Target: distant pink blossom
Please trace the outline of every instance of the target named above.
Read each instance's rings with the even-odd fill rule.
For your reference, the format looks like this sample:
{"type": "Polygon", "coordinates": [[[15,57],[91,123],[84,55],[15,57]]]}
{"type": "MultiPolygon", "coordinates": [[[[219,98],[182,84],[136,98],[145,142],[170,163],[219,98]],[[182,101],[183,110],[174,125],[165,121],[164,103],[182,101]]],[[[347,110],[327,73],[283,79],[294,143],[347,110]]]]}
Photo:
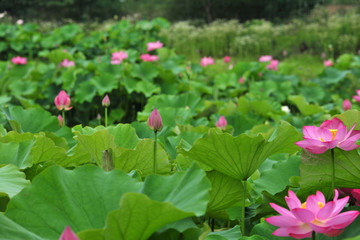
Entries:
{"type": "Polygon", "coordinates": [[[102,101],[102,106],[107,107],[111,106],[110,105],[110,100],[108,94],[106,94],[102,101]]]}
{"type": "Polygon", "coordinates": [[[123,60],[128,58],[128,56],[127,52],[119,51],[120,52],[116,52],[112,53],[111,62],[111,64],[115,65],[119,65],[123,60]]]}
{"type": "Polygon", "coordinates": [[[155,42],[151,42],[147,43],[147,51],[152,51],[156,49],[159,49],[163,47],[163,43],[162,43],[158,40],[155,42]]]}
{"type": "Polygon", "coordinates": [[[314,154],[321,154],[325,152],[329,149],[334,149],[332,148],[338,147],[343,150],[348,151],[358,148],[360,146],[356,144],[356,141],[360,139],[360,130],[354,130],[356,122],[348,132],[347,128],[340,119],[336,118],[331,119],[333,120],[327,120],[320,125],[320,127],[312,126],[304,126],[303,128],[304,140],[296,142],[295,144],[300,147],[305,149],[314,154]]]}
{"type": "Polygon", "coordinates": [[[262,77],[262,72],[259,72],[258,75],[260,77],[262,77]]]}
{"type": "Polygon", "coordinates": [[[60,66],[66,67],[70,67],[75,66],[75,62],[73,61],[69,61],[68,59],[64,59],[60,64],[62,65],[60,66]]]}
{"type": "Polygon", "coordinates": [[[144,61],[147,62],[151,62],[160,60],[159,59],[159,57],[155,55],[145,54],[141,54],[140,58],[144,61]]]}
{"type": "Polygon", "coordinates": [[[283,50],[283,55],[284,57],[287,56],[288,52],[287,54],[287,50],[283,50]]]}
{"type": "Polygon", "coordinates": [[[339,194],[335,188],[335,195],[333,201],[326,202],[324,195],[318,190],[315,195],[308,196],[306,202],[302,203],[295,194],[295,193],[289,190],[289,196],[284,197],[289,209],[289,210],[282,207],[274,203],[270,203],[270,206],[276,210],[281,216],[273,216],[265,219],[265,221],[279,228],[274,231],[272,235],[283,237],[292,237],[298,239],[311,237],[313,231],[323,234],[329,237],[334,237],[340,235],[344,230],[344,228],[351,224],[360,213],[357,211],[349,211],[340,213],[347,203],[349,199],[349,196],[339,199],[338,198],[339,194]]]}
{"type": "Polygon", "coordinates": [[[328,67],[333,66],[333,62],[329,59],[330,60],[325,60],[324,62],[324,66],[328,67]]]}
{"type": "Polygon", "coordinates": [[[63,127],[63,123],[64,124],[62,116],[59,114],[57,117],[59,121],[59,126],[63,127]]]}
{"type": "Polygon", "coordinates": [[[60,236],[59,240],[79,240],[79,239],[75,233],[73,232],[69,226],[67,226],[64,230],[61,236],[60,236]]]}
{"type": "Polygon", "coordinates": [[[217,127],[222,130],[225,130],[227,125],[227,121],[224,116],[221,116],[217,122],[216,123],[216,127],[217,127]]]}
{"type": "Polygon", "coordinates": [[[27,63],[27,59],[28,58],[24,57],[16,56],[18,57],[13,57],[11,60],[12,63],[18,65],[25,65],[27,63]]]}
{"type": "Polygon", "coordinates": [[[271,60],[270,64],[265,67],[270,70],[278,71],[278,67],[279,61],[277,60],[271,60]]]}
{"type": "Polygon", "coordinates": [[[346,110],[350,110],[352,106],[351,102],[347,99],[346,98],[343,102],[343,110],[346,111],[346,110]]]}
{"type": "Polygon", "coordinates": [[[242,77],[237,81],[241,84],[245,83],[244,82],[244,77],[242,77]]]}
{"type": "Polygon", "coordinates": [[[259,62],[267,62],[272,60],[273,59],[271,55],[263,55],[265,56],[261,56],[259,59],[259,62]]]}
{"type": "Polygon", "coordinates": [[[200,63],[202,67],[204,67],[208,65],[214,65],[214,59],[210,56],[208,57],[204,57],[201,59],[201,63],[200,63]]]}
{"type": "Polygon", "coordinates": [[[232,70],[234,66],[233,64],[230,64],[228,68],[230,70],[232,70]]]}
{"type": "Polygon", "coordinates": [[[24,23],[23,19],[18,19],[16,22],[16,24],[21,25],[24,23]]]}
{"type": "Polygon", "coordinates": [[[360,90],[358,89],[357,91],[356,89],[357,95],[354,95],[353,98],[355,101],[360,102],[360,90]]]}
{"type": "Polygon", "coordinates": [[[224,62],[227,63],[229,63],[231,61],[231,57],[227,56],[224,57],[224,62]]]}
{"type": "Polygon", "coordinates": [[[324,60],[326,57],[326,53],[324,52],[322,52],[321,56],[324,60]]]}

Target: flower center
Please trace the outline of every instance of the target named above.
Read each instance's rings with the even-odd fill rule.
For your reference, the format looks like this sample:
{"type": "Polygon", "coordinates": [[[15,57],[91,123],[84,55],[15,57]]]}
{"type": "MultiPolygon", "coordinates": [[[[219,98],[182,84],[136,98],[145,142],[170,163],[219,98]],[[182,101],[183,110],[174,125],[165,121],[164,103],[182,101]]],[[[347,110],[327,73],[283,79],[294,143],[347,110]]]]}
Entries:
{"type": "MultiPolygon", "coordinates": [[[[318,205],[320,209],[325,206],[325,204],[321,202],[317,202],[318,205]]],[[[303,204],[302,202],[301,208],[306,209],[306,202],[304,202],[303,204]]]]}
{"type": "MultiPolygon", "coordinates": [[[[338,131],[338,129],[329,129],[330,133],[331,131],[332,137],[332,142],[334,140],[338,131]]],[[[320,138],[321,141],[324,142],[326,142],[322,139],[324,138],[320,138]]]]}

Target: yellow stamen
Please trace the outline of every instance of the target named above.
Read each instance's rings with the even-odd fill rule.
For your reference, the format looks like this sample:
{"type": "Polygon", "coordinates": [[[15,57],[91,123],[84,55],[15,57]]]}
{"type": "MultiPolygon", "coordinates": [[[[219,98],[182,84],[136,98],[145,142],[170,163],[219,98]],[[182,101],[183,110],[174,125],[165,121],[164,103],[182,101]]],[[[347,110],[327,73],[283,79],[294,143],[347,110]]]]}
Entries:
{"type": "Polygon", "coordinates": [[[332,136],[332,140],[334,140],[338,131],[338,129],[329,129],[330,133],[331,131],[332,136]]]}
{"type": "Polygon", "coordinates": [[[320,208],[320,209],[326,205],[321,202],[318,202],[318,204],[320,208]]]}
{"type": "Polygon", "coordinates": [[[302,202],[301,208],[306,209],[306,202],[304,202],[303,204],[302,202]]]}

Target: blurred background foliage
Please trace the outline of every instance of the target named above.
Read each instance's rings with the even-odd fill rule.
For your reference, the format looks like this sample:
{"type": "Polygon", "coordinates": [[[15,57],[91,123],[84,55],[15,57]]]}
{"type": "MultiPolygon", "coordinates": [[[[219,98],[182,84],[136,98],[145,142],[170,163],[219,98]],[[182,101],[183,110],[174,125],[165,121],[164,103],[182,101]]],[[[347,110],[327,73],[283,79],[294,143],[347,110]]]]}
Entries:
{"type": "Polygon", "coordinates": [[[354,5],[359,4],[359,0],[262,0],[199,0],[195,1],[191,0],[119,0],[115,1],[107,0],[14,0],[10,1],[6,0],[0,0],[0,11],[6,10],[10,15],[16,18],[49,20],[70,19],[77,21],[101,21],[115,17],[121,18],[122,17],[132,15],[148,20],[157,17],[164,17],[171,21],[195,19],[209,23],[217,19],[236,19],[240,21],[245,21],[251,19],[264,19],[277,22],[294,17],[299,17],[309,13],[316,5],[329,5],[345,4],[354,5]]]}

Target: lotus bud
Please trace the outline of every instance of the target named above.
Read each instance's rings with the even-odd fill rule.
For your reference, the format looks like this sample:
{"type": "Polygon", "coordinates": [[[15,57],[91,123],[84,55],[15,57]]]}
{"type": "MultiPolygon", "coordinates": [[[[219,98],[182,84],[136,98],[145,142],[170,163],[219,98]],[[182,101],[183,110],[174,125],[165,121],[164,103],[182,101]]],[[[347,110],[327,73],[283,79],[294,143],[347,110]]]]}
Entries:
{"type": "Polygon", "coordinates": [[[227,122],[224,116],[221,116],[217,122],[216,123],[216,127],[217,127],[222,130],[225,130],[227,125],[227,122]]]}
{"type": "Polygon", "coordinates": [[[57,117],[59,121],[59,126],[63,127],[64,124],[62,116],[59,114],[57,117]]]}
{"type": "Polygon", "coordinates": [[[155,107],[149,118],[148,119],[147,123],[149,128],[154,131],[157,132],[157,131],[161,131],[163,127],[162,119],[159,113],[155,107]]]}
{"type": "Polygon", "coordinates": [[[102,101],[102,106],[107,107],[111,106],[110,105],[110,100],[107,94],[106,94],[102,101]]]}
{"type": "Polygon", "coordinates": [[[61,235],[59,239],[60,240],[79,240],[79,239],[75,233],[73,232],[69,226],[67,226],[61,235]]]}
{"type": "Polygon", "coordinates": [[[343,110],[346,111],[346,110],[350,110],[352,106],[351,102],[347,99],[346,98],[343,102],[343,110]]]}
{"type": "Polygon", "coordinates": [[[71,109],[73,107],[70,107],[71,102],[70,98],[63,89],[55,98],[55,104],[58,110],[64,110],[66,111],[71,109]]]}

